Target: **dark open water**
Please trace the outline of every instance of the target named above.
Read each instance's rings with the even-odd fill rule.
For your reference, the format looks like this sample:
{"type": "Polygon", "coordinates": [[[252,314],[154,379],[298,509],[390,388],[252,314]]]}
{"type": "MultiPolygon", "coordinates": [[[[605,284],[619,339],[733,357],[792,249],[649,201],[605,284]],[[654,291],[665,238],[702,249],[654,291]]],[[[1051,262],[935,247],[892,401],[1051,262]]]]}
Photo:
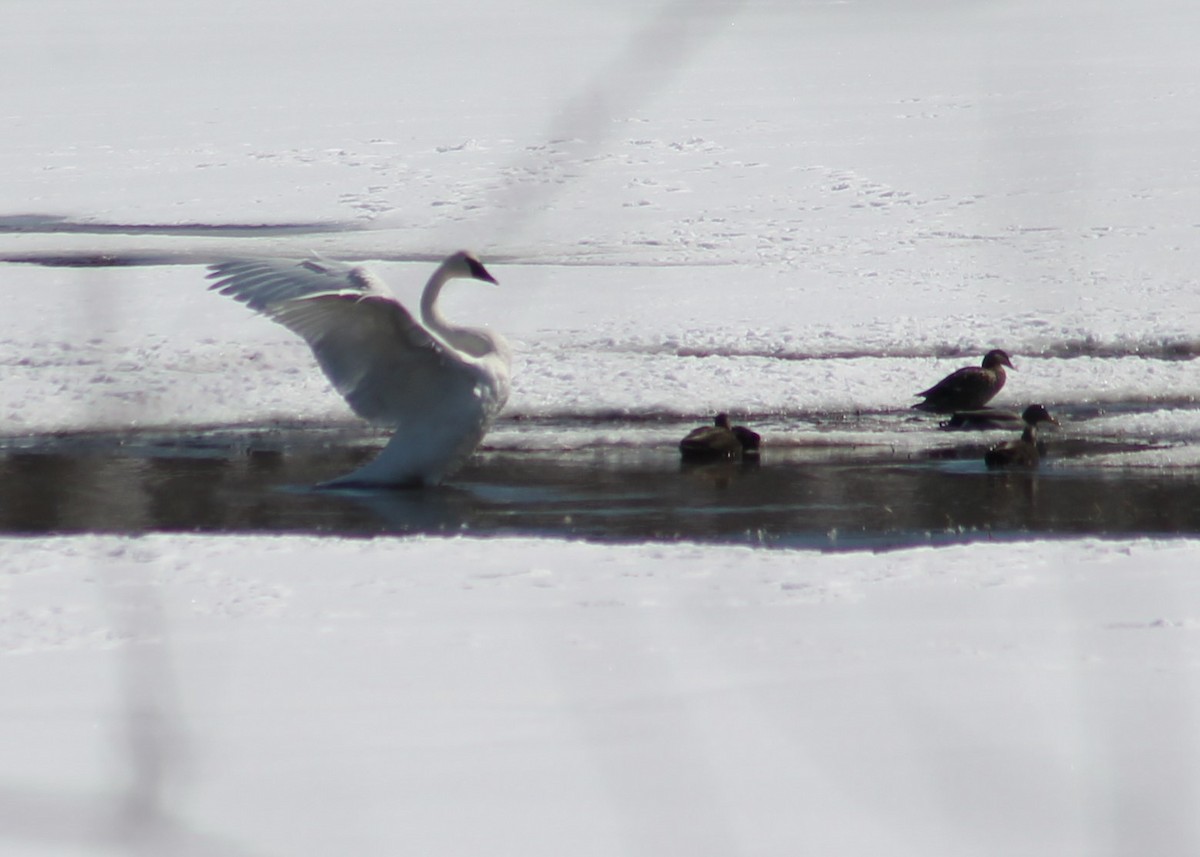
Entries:
{"type": "Polygon", "coordinates": [[[1080,467],[1087,449],[1065,443],[1039,472],[994,473],[982,466],[983,437],[967,436],[951,449],[900,455],[881,449],[824,447],[765,450],[760,463],[684,466],[670,447],[598,447],[572,452],[482,451],[444,487],[412,491],[321,491],[309,486],[357,467],[373,450],[344,433],[294,430],[227,430],[204,433],[102,434],[20,439],[0,443],[0,532],[21,534],[172,531],[261,533],[538,535],[626,541],[679,540],[833,548],[878,547],[1037,536],[1200,535],[1200,470],[1080,467]]]}

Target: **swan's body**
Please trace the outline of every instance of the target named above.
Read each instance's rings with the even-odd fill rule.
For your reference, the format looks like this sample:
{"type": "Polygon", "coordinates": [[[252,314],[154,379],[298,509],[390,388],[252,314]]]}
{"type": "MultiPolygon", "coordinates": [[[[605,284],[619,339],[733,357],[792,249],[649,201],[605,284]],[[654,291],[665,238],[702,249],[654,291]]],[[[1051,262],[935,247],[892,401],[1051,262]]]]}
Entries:
{"type": "Polygon", "coordinates": [[[949,413],[981,409],[1002,389],[1006,381],[1005,366],[1015,369],[1008,354],[1002,350],[996,349],[985,354],[981,366],[960,368],[929,388],[916,394],[924,398],[923,402],[912,405],[915,409],[936,413],[949,413]]]}
{"type": "Polygon", "coordinates": [[[727,414],[720,413],[715,417],[713,425],[699,427],[691,431],[680,442],[679,446],[682,457],[690,461],[709,461],[730,458],[739,458],[744,455],[755,456],[759,453],[760,435],[743,426],[731,426],[727,414]]]}
{"type": "Polygon", "coordinates": [[[421,296],[421,324],[364,268],[316,257],[302,261],[265,259],[229,261],[211,266],[212,289],[240,301],[305,338],[323,371],[357,414],[374,423],[395,428],[395,433],[380,454],[361,469],[325,484],[333,486],[411,486],[435,483],[470,455],[509,396],[510,351],[502,337],[484,330],[449,325],[435,304],[444,285],[455,277],[497,282],[473,255],[463,250],[446,258],[431,276],[421,296]]]}
{"type": "Polygon", "coordinates": [[[1022,415],[1022,419],[1025,425],[1020,440],[995,446],[988,450],[985,456],[985,464],[990,468],[1034,468],[1039,467],[1042,449],[1037,437],[1037,426],[1042,423],[1059,424],[1057,420],[1051,416],[1045,407],[1036,403],[1026,408],[1022,415]]]}

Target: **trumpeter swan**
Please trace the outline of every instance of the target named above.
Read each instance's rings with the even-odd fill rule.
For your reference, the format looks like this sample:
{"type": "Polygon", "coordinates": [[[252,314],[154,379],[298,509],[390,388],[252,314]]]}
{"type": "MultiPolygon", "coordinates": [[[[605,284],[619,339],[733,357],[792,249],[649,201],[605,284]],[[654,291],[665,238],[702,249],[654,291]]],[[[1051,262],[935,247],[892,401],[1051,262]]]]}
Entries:
{"type": "Polygon", "coordinates": [[[211,288],[242,302],[306,339],[326,376],[358,415],[396,430],[378,457],[359,469],[322,485],[331,486],[415,486],[436,483],[472,453],[510,395],[510,352],[503,338],[486,330],[450,325],[440,313],[436,302],[445,283],[458,277],[497,282],[472,253],[461,251],[448,256],[430,276],[421,297],[419,323],[370,272],[361,267],[317,257],[301,261],[272,259],[227,261],[210,266],[211,288]]]}

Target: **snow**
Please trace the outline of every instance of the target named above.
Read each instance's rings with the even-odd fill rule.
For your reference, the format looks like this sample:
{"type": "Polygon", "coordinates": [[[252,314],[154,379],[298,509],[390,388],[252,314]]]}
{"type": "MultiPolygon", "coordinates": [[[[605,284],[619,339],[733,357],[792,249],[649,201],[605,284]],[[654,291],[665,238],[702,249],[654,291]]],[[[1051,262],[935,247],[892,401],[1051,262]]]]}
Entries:
{"type": "MultiPolygon", "coordinates": [[[[896,320],[876,303],[859,302],[847,319],[832,298],[795,299],[809,310],[796,320],[768,306],[744,307],[730,321],[719,298],[730,269],[710,266],[692,269],[560,268],[552,266],[498,264],[499,288],[465,283],[447,292],[446,313],[455,320],[490,324],[515,346],[513,392],[503,416],[577,418],[608,413],[700,417],[722,409],[746,414],[792,416],[812,413],[897,410],[917,401],[913,393],[960,365],[978,362],[978,353],[940,358],[932,353],[950,346],[932,342],[936,305],[926,307],[923,319],[896,320]],[[904,329],[932,339],[928,346],[903,340],[904,329]],[[624,286],[621,281],[631,276],[653,281],[624,286]]],[[[12,294],[12,312],[0,320],[0,352],[9,371],[0,406],[9,433],[126,425],[165,426],[293,420],[331,421],[352,419],[344,403],[328,385],[303,341],[206,289],[201,270],[188,266],[107,269],[19,268],[24,286],[12,294]]],[[[1056,337],[1049,356],[1039,356],[1040,325],[1034,337],[1014,326],[978,342],[977,353],[988,341],[1009,343],[1018,369],[994,404],[1019,409],[1027,400],[1054,404],[1163,401],[1166,408],[1157,419],[1195,427],[1195,417],[1169,406],[1200,397],[1200,378],[1192,361],[1127,353],[1108,357],[1074,354],[1056,337]]],[[[430,268],[428,264],[374,263],[398,295],[413,302],[430,268]]],[[[791,288],[784,279],[756,270],[750,272],[776,294],[791,288]]]]}
{"type": "MultiPolygon", "coordinates": [[[[411,303],[435,260],[462,245],[478,250],[501,287],[459,284],[444,296],[449,318],[494,327],[515,344],[514,394],[489,444],[522,451],[588,442],[660,444],[667,436],[605,415],[697,417],[722,409],[772,420],[778,445],[805,444],[814,413],[898,413],[941,374],[1003,346],[1019,365],[996,405],[1092,406],[1097,416],[1064,424],[1063,435],[1153,438],[1158,448],[1090,457],[1085,466],[1195,468],[1200,459],[1196,216],[1200,183],[1196,7],[1176,0],[981,4],[838,2],[441,2],[436,4],[9,0],[0,9],[1,188],[0,437],[84,429],[352,422],[301,341],[204,287],[203,264],[227,254],[323,255],[364,260],[411,303]],[[130,264],[72,267],[29,263],[107,260],[130,264]],[[540,428],[516,417],[556,418],[573,426],[540,428]]],[[[530,539],[322,539],[159,535],[0,538],[0,854],[797,854],[1196,854],[1199,542],[1080,539],[831,554],[693,545],[603,545],[530,539]]],[[[891,426],[888,443],[928,443],[928,427],[891,426]]]]}
{"type": "Polygon", "coordinates": [[[868,555],[663,545],[604,546],[543,540],[240,538],[203,539],[156,535],[0,542],[9,609],[0,630],[6,684],[25,690],[5,703],[4,788],[44,795],[45,818],[21,818],[0,802],[14,850],[48,842],[73,847],[109,840],[115,850],[144,835],[146,853],[226,853],[214,843],[237,843],[232,853],[779,854],[798,850],[902,854],[1189,853],[1198,844],[1196,711],[1200,621],[1194,541],[1083,541],[908,550],[868,555]],[[131,739],[121,730],[142,724],[168,766],[146,771],[118,751],[131,739]],[[120,810],[139,787],[158,787],[143,828],[122,832],[120,810]]]}

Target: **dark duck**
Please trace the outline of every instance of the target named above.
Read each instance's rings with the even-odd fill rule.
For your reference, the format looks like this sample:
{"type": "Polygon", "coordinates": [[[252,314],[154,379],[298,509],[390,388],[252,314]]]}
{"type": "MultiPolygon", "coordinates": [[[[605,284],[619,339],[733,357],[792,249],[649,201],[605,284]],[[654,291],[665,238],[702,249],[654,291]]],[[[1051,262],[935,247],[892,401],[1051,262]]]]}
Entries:
{"type": "Polygon", "coordinates": [[[1015,369],[1008,354],[1003,349],[990,350],[984,357],[981,366],[960,368],[929,388],[917,394],[925,400],[912,406],[916,409],[934,413],[953,413],[957,411],[970,411],[983,408],[1004,386],[1006,379],[1004,367],[1015,369]]]}
{"type": "Polygon", "coordinates": [[[1043,423],[1047,423],[1058,426],[1059,422],[1040,404],[1030,405],[1022,414],[1025,427],[1019,440],[998,445],[988,450],[984,459],[988,468],[1035,468],[1039,466],[1042,453],[1042,448],[1037,437],[1037,426],[1043,423]]]}
{"type": "Polygon", "coordinates": [[[939,423],[940,428],[950,431],[977,431],[999,429],[1022,429],[1024,424],[1021,414],[1011,411],[989,408],[983,408],[974,410],[953,412],[950,418],[939,423]]]}
{"type": "Polygon", "coordinates": [[[710,461],[754,456],[758,454],[761,439],[759,434],[743,426],[731,426],[727,413],[718,413],[712,425],[699,427],[691,431],[680,441],[679,446],[682,457],[690,461],[710,461]]]}

